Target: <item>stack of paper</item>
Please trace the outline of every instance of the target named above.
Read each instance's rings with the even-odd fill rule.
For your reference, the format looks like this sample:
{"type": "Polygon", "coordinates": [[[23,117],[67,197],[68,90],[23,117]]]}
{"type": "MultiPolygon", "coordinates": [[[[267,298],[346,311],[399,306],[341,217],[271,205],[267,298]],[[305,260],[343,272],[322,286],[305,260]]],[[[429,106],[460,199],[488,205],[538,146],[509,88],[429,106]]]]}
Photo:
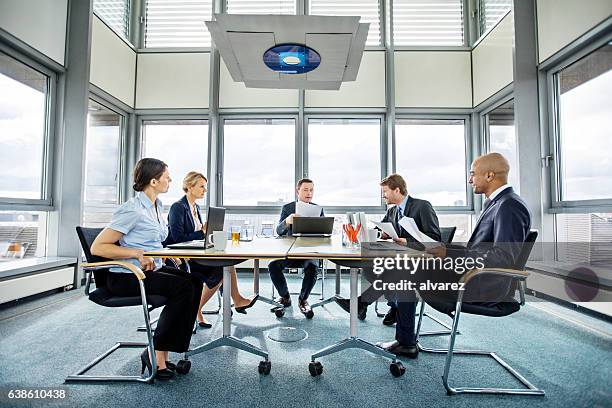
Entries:
{"type": "Polygon", "coordinates": [[[296,213],[301,216],[310,217],[318,217],[321,215],[322,207],[314,204],[297,201],[296,204],[296,213]]]}

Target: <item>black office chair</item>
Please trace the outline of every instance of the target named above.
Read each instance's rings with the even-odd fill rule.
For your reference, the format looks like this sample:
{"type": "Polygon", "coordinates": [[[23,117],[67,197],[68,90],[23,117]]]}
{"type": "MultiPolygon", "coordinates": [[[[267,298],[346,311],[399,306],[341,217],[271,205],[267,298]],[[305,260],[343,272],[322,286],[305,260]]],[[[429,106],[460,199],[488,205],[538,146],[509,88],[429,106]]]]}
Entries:
{"type": "MultiPolygon", "coordinates": [[[[143,310],[148,342],[119,342],[74,374],[67,377],[65,381],[131,381],[153,383],[157,369],[149,311],[163,306],[168,302],[166,297],[158,295],[147,295],[143,282],[146,277],[142,270],[129,262],[123,262],[102,258],[91,254],[90,248],[95,239],[102,230],[101,228],[91,228],[75,227],[87,261],[81,265],[86,275],[85,293],[91,301],[102,306],[111,307],[142,306],[143,310]],[[86,375],[85,373],[95,366],[119,348],[141,348],[147,346],[152,360],[152,371],[149,375],[135,376],[113,375],[86,375]],[[121,297],[113,295],[106,287],[106,274],[111,267],[120,267],[131,271],[138,280],[140,289],[140,296],[121,297]],[[96,289],[90,293],[91,279],[92,272],[95,280],[96,289]]],[[[186,373],[190,370],[190,362],[182,359],[177,365],[177,372],[186,373]]]]}
{"type": "Polygon", "coordinates": [[[486,276],[500,276],[512,279],[512,284],[506,298],[500,302],[463,302],[464,291],[459,291],[457,299],[455,303],[441,301],[425,296],[420,309],[416,335],[418,341],[423,314],[425,302],[437,310],[453,318],[453,322],[448,349],[437,349],[424,347],[419,343],[419,349],[424,352],[443,353],[447,355],[442,379],[448,395],[467,393],[490,394],[511,394],[544,396],[545,392],[533,385],[494,352],[475,350],[454,350],[455,337],[457,333],[458,324],[461,313],[466,313],[483,316],[494,317],[500,317],[507,316],[516,312],[525,304],[525,280],[529,274],[524,269],[538,234],[537,230],[532,230],[527,236],[523,247],[514,269],[493,268],[489,269],[474,269],[464,274],[460,281],[465,284],[464,288],[467,289],[475,277],[486,276]],[[451,387],[448,383],[449,372],[453,354],[482,355],[489,355],[525,386],[527,388],[488,388],[466,387],[451,387]],[[517,289],[519,293],[519,300],[514,299],[517,289]]]}
{"type": "MultiPolygon", "coordinates": [[[[451,334],[451,326],[438,318],[426,312],[425,311],[423,315],[427,317],[446,329],[440,330],[434,330],[421,333],[421,336],[446,335],[451,334]]],[[[457,227],[440,227],[441,243],[448,244],[452,243],[457,227]]],[[[378,299],[375,304],[375,312],[378,317],[383,317],[386,315],[379,312],[378,307],[378,299]]],[[[419,313],[417,312],[416,316],[419,316],[419,313]]]]}

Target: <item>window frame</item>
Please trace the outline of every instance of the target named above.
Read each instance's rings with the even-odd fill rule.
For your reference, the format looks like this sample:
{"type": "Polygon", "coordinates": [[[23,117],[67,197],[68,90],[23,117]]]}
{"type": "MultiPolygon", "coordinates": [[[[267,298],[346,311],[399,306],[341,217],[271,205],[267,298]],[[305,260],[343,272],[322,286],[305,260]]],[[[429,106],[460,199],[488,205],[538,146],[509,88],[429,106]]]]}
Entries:
{"type": "MultiPolygon", "coordinates": [[[[479,42],[481,38],[483,38],[487,36],[509,13],[513,12],[514,7],[513,3],[510,8],[511,9],[506,10],[491,27],[483,31],[480,22],[481,17],[484,10],[481,9],[481,4],[487,1],[485,0],[475,0],[475,11],[474,16],[475,32],[477,36],[475,40],[479,42]]],[[[474,48],[476,45],[474,43],[474,48]]]]}
{"type": "MultiPolygon", "coordinates": [[[[305,113],[304,117],[302,171],[303,177],[308,177],[309,162],[308,155],[308,135],[309,119],[349,120],[379,119],[380,123],[380,128],[379,133],[380,139],[380,181],[386,176],[387,162],[388,162],[387,151],[388,142],[386,136],[386,119],[384,114],[359,114],[343,113],[340,112],[336,113],[305,113]]],[[[371,213],[386,212],[387,207],[381,193],[380,195],[380,205],[376,206],[353,206],[349,205],[343,206],[325,206],[325,211],[331,213],[360,212],[371,213]]]]}
{"type": "MultiPolygon", "coordinates": [[[[144,141],[143,136],[144,126],[144,122],[150,121],[197,120],[203,120],[207,121],[208,129],[207,141],[208,145],[207,154],[206,173],[205,173],[210,185],[212,181],[211,178],[211,159],[212,155],[211,148],[211,119],[208,114],[164,114],[146,113],[137,116],[137,127],[136,132],[137,136],[135,154],[135,164],[142,156],[142,149],[144,141]]],[[[168,211],[172,204],[168,202],[163,202],[163,208],[164,212],[168,211]]],[[[206,206],[213,205],[210,201],[210,192],[206,194],[206,206]]],[[[129,186],[131,184],[126,177],[126,183],[127,181],[129,186]]],[[[173,180],[174,184],[180,180],[173,180]]]]}
{"type": "Polygon", "coordinates": [[[144,2],[144,0],[127,0],[128,9],[127,12],[127,31],[126,36],[118,32],[101,16],[94,10],[94,4],[95,0],[92,0],[92,11],[95,16],[102,22],[112,31],[125,42],[129,44],[134,49],[133,39],[135,30],[133,28],[134,20],[133,16],[134,4],[138,2],[144,2]]]}
{"type": "Polygon", "coordinates": [[[510,101],[514,99],[514,95],[511,91],[511,93],[504,95],[491,104],[485,109],[479,112],[478,111],[480,126],[480,140],[483,154],[491,152],[490,143],[489,114],[501,106],[510,101]]]}
{"type": "MultiPolygon", "coordinates": [[[[124,196],[124,189],[123,187],[128,180],[127,168],[128,160],[128,142],[127,140],[128,126],[130,114],[104,98],[90,91],[89,99],[101,105],[120,116],[120,127],[119,150],[118,165],[117,188],[117,201],[115,204],[119,205],[129,198],[124,196]]],[[[85,184],[83,187],[83,205],[85,205],[85,184]]],[[[83,170],[86,171],[86,162],[85,164],[86,155],[84,155],[84,161],[83,170]]]]}
{"type": "Polygon", "coordinates": [[[224,160],[225,142],[225,124],[226,120],[274,120],[278,119],[283,120],[289,119],[294,121],[294,185],[300,177],[301,179],[301,157],[301,147],[299,141],[299,115],[287,113],[269,113],[265,114],[251,113],[252,114],[232,113],[225,113],[219,115],[218,141],[216,155],[217,173],[215,179],[216,204],[225,208],[228,213],[257,214],[277,214],[282,206],[247,206],[225,205],[223,201],[224,160]]]}
{"type": "Polygon", "coordinates": [[[0,197],[0,210],[31,211],[51,211],[55,209],[53,190],[54,153],[57,137],[58,106],[62,101],[58,93],[58,83],[59,77],[58,73],[27,56],[15,50],[0,42],[0,51],[22,64],[41,73],[47,77],[47,92],[45,98],[45,124],[43,140],[43,158],[41,188],[41,198],[37,199],[16,198],[8,197],[0,197]]]}
{"type": "Polygon", "coordinates": [[[560,132],[559,90],[558,75],[561,71],[605,45],[612,41],[612,34],[610,33],[578,50],[546,70],[547,106],[547,119],[549,155],[542,158],[544,166],[548,166],[550,185],[551,206],[549,209],[549,213],[583,212],[612,212],[612,198],[606,199],[562,200],[562,175],[561,168],[562,150],[560,132]]]}
{"type": "MultiPolygon", "coordinates": [[[[466,202],[466,206],[433,206],[435,211],[442,214],[474,214],[474,195],[473,190],[469,188],[467,180],[468,180],[471,164],[474,158],[473,153],[473,144],[478,141],[472,139],[472,126],[470,114],[435,114],[397,113],[394,124],[394,138],[396,137],[395,130],[398,121],[405,120],[462,120],[464,123],[464,137],[465,169],[464,178],[465,182],[466,202]]],[[[396,173],[397,155],[395,140],[393,140],[392,159],[392,171],[396,173]]]]}

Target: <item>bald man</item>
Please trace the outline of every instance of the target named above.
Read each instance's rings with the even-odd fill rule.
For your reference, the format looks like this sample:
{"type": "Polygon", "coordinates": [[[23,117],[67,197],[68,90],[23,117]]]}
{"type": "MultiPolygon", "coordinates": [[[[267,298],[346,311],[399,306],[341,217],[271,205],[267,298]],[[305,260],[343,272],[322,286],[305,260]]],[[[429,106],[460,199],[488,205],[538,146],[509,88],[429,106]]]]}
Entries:
{"type": "MultiPolygon", "coordinates": [[[[473,232],[466,246],[440,246],[427,250],[433,255],[442,258],[482,258],[485,267],[512,268],[517,262],[524,242],[530,230],[531,222],[530,214],[525,203],[514,191],[508,183],[509,163],[500,153],[491,153],[479,157],[472,163],[469,180],[476,194],[484,194],[486,198],[484,202],[483,210],[478,219],[473,232]]],[[[415,301],[398,302],[398,309],[395,341],[377,344],[393,353],[416,359],[418,352],[415,336],[415,301]]],[[[464,294],[465,301],[494,303],[501,302],[510,294],[512,281],[506,277],[476,277],[464,294]]],[[[462,276],[455,271],[437,270],[417,272],[416,279],[421,281],[434,278],[437,282],[457,282],[462,276]]],[[[436,301],[442,301],[455,304],[457,292],[419,292],[423,298],[436,297],[436,301]]]]}

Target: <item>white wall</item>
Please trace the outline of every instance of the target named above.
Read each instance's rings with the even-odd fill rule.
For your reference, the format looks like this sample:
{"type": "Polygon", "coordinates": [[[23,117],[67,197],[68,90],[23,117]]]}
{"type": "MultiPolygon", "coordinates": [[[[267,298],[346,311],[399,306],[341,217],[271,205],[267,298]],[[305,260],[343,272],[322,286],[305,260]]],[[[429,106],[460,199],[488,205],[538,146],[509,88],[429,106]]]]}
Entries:
{"type": "Polygon", "coordinates": [[[592,28],[612,15],[612,0],[537,0],[537,16],[538,34],[539,62],[542,62],[592,28]]]}
{"type": "Polygon", "coordinates": [[[209,100],[209,73],[210,57],[209,53],[144,53],[138,55],[136,105],[136,109],[157,108],[208,108],[209,100]]]}
{"type": "Polygon", "coordinates": [[[396,51],[395,56],[395,106],[402,107],[436,108],[440,107],[463,108],[472,108],[470,51],[451,52],[447,51],[396,51]]]}
{"type": "Polygon", "coordinates": [[[219,103],[220,108],[254,108],[283,107],[293,107],[297,108],[299,104],[299,91],[290,89],[268,89],[248,88],[241,82],[234,82],[223,60],[220,61],[220,80],[219,103]]]}
{"type": "Polygon", "coordinates": [[[385,107],[385,53],[382,51],[371,51],[369,52],[364,52],[356,80],[352,82],[343,82],[339,90],[310,90],[305,92],[305,107],[385,107]]]}
{"type": "Polygon", "coordinates": [[[509,13],[472,51],[473,89],[473,106],[476,106],[505,87],[513,82],[513,63],[514,29],[513,13],[509,13]]]}
{"type": "Polygon", "coordinates": [[[94,14],[93,18],[90,75],[90,82],[130,106],[134,108],[134,94],[136,61],[136,52],[131,48],[98,18],[94,14]]]}
{"type": "Polygon", "coordinates": [[[0,27],[60,64],[64,65],[68,0],[0,0],[0,27]]]}

